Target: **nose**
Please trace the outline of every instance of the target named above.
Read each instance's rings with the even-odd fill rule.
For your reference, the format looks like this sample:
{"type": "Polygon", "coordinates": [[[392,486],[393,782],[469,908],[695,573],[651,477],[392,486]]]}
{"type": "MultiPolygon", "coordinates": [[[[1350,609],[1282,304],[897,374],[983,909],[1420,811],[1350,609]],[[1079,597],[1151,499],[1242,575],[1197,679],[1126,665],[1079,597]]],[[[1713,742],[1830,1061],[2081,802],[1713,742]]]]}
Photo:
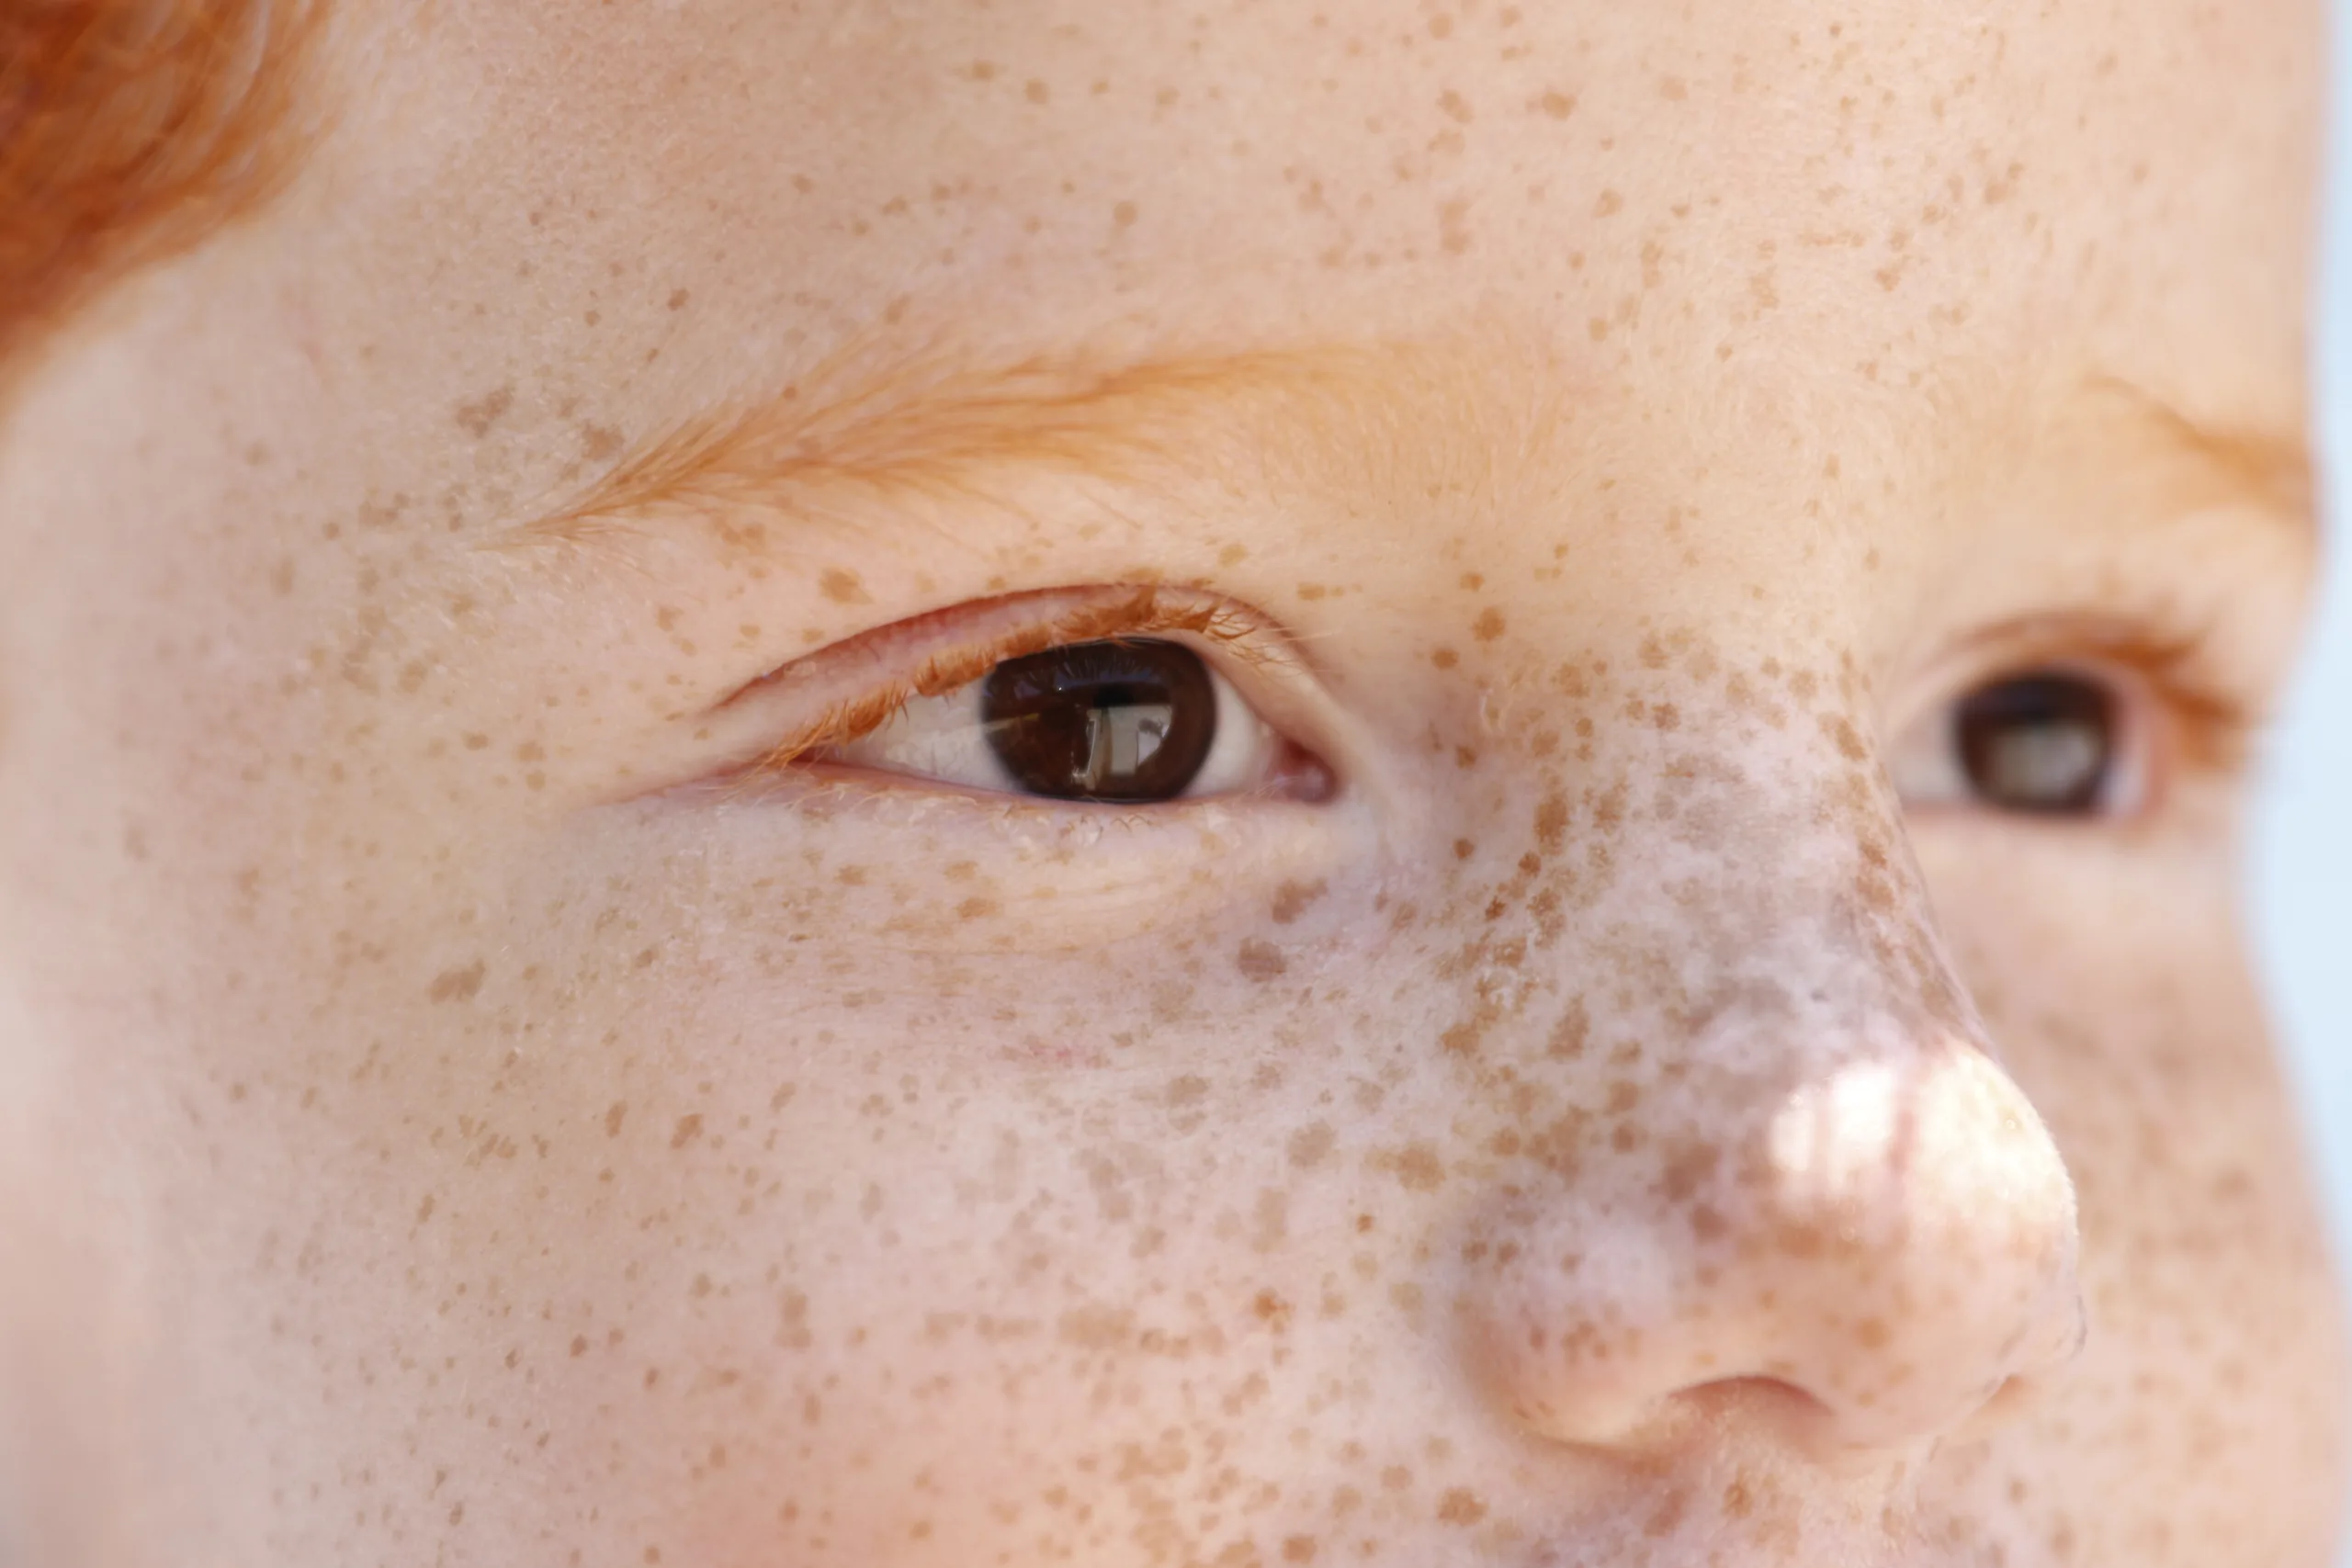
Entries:
{"type": "Polygon", "coordinates": [[[1511,1159],[1467,1224],[1458,1254],[1468,1339],[1492,1399],[1538,1435],[1568,1443],[1635,1450],[1724,1419],[1766,1423],[1808,1452],[1896,1450],[1956,1430],[2004,1393],[2025,1391],[2075,1356],[2084,1337],[2073,1185],[2051,1135],[1995,1053],[1947,960],[1891,801],[1862,822],[1770,833],[1770,846],[1727,844],[1736,863],[1774,866],[1769,914],[1709,932],[1709,875],[1692,862],[1675,910],[1610,909],[1591,948],[1619,942],[1615,973],[1657,974],[1680,1000],[1643,1010],[1628,987],[1589,988],[1574,1032],[1591,1039],[1566,1066],[1533,1046],[1507,1066],[1519,1094],[1541,1078],[1569,1105],[1542,1134],[1503,1144],[1511,1159]],[[1878,880],[1865,900],[1844,894],[1855,866],[1878,880]]]}
{"type": "Polygon", "coordinates": [[[2032,1382],[2072,1358],[2083,1339],[2073,1188],[2050,1136],[2015,1084],[1978,1048],[1955,1039],[1935,1047],[1868,1052],[1778,1098],[1742,1148],[1703,1139],[1684,1144],[1641,1190],[1604,1180],[1503,1201],[1465,1252],[1483,1260],[1471,1297],[1481,1358],[1498,1400],[1535,1432],[1564,1442],[1631,1449],[1664,1439],[1712,1410],[1738,1409],[1807,1450],[1895,1449],[1954,1430],[2013,1383],[2032,1382]]]}

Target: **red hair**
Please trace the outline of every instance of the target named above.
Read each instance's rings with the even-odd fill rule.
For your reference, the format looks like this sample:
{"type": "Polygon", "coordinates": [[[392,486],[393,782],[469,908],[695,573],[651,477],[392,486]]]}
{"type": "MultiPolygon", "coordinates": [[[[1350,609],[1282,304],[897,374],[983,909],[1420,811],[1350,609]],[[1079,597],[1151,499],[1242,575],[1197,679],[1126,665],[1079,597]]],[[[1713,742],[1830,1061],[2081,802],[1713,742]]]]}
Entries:
{"type": "Polygon", "coordinates": [[[296,65],[314,28],[313,0],[0,0],[0,367],[111,280],[177,252],[260,205],[282,185],[296,151],[285,131],[298,87],[296,65]]]}

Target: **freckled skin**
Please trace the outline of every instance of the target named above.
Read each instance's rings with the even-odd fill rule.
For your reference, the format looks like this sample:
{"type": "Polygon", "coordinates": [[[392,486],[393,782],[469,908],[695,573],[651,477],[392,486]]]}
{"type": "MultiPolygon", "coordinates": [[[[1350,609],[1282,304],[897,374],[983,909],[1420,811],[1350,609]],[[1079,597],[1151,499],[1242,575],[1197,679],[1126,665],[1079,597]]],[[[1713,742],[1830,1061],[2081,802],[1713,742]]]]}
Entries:
{"type": "Polygon", "coordinates": [[[2167,525],[2180,475],[2056,389],[2120,378],[2216,428],[2294,433],[2318,17],[2290,0],[2198,8],[1263,6],[531,7],[473,0],[433,9],[352,3],[326,69],[335,126],[285,204],[123,292],[56,344],[0,429],[0,1560],[55,1564],[1513,1564],[2320,1565],[2333,1544],[2343,1434],[2337,1298],[2229,908],[2232,777],[2196,774],[2141,822],[2054,826],[1905,801],[1893,773],[1985,628],[2082,609],[2188,604],[2248,701],[2278,682],[2309,564],[2294,529],[2244,508],[2167,525]],[[1194,586],[1275,616],[1309,655],[1329,802],[1212,801],[1121,816],[760,791],[652,793],[708,761],[723,696],[814,647],[994,594],[1138,581],[1194,586]],[[775,389],[852,345],[953,338],[1007,363],[1090,342],[1130,353],[1420,344],[1398,389],[1304,432],[1274,416],[1208,420],[1197,460],[1148,484],[1014,473],[1009,507],[946,489],[806,522],[722,508],[703,535],[517,548],[506,534],[716,399],[775,389]]]}

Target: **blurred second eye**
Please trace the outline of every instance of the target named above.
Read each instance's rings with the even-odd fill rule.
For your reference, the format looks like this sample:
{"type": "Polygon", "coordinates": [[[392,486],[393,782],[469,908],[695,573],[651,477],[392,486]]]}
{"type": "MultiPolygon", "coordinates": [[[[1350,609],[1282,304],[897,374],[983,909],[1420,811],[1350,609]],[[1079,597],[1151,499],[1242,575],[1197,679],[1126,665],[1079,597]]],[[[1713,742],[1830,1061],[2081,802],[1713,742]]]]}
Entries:
{"type": "Polygon", "coordinates": [[[2048,817],[2121,816],[2135,808],[2145,781],[2142,723],[2117,676],[2068,668],[2026,671],[1982,683],[1932,713],[1897,749],[1892,772],[1905,802],[1917,807],[1971,807],[2007,813],[2048,817]]]}
{"type": "Polygon", "coordinates": [[[1194,649],[1167,638],[1115,638],[1068,644],[1001,661],[980,679],[936,696],[918,697],[872,733],[823,752],[829,763],[991,792],[1069,801],[1142,804],[1247,792],[1274,782],[1283,761],[1283,742],[1194,649]]]}

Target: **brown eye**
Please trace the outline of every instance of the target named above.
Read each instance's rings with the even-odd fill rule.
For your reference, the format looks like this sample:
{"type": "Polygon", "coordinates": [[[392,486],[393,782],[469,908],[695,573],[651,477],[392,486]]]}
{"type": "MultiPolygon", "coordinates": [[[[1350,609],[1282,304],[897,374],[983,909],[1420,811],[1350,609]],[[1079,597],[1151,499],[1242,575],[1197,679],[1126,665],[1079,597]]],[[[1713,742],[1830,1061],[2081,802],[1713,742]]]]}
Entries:
{"type": "Polygon", "coordinates": [[[2052,815],[2092,815],[2111,807],[2119,768],[2120,729],[2115,694],[2109,686],[2091,677],[2061,671],[2033,671],[1981,686],[1959,701],[1952,714],[1951,740],[1970,793],[1977,803],[2002,811],[2052,815]]]}
{"type": "Polygon", "coordinates": [[[1200,774],[1217,736],[1217,696],[1202,657],[1178,643],[1145,639],[1096,641],[1068,645],[999,663],[980,682],[980,715],[988,744],[1018,789],[1032,795],[1073,800],[1166,801],[1184,795],[1200,774]]]}

